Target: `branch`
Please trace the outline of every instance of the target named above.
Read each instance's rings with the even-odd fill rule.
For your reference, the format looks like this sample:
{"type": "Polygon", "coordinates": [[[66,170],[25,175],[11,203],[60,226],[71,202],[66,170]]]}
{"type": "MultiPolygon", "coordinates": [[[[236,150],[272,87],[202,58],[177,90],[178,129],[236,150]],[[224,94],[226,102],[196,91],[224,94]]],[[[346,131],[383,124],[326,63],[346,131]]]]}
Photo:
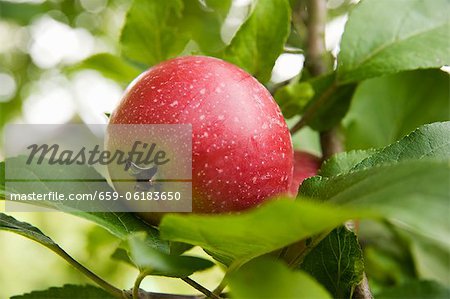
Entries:
{"type": "MultiPolygon", "coordinates": [[[[326,62],[325,29],[327,14],[326,0],[307,0],[307,50],[305,58],[305,66],[313,77],[319,76],[327,72],[328,66],[326,62]]],[[[330,130],[320,133],[321,146],[324,160],[336,153],[342,151],[343,147],[335,128],[330,130]]],[[[336,85],[334,84],[323,93],[320,97],[303,115],[299,122],[291,128],[291,135],[295,133],[306,125],[307,125],[309,120],[313,117],[318,108],[335,92],[336,85]]]]}
{"type": "Polygon", "coordinates": [[[308,69],[312,76],[319,76],[327,71],[327,66],[324,60],[326,52],[325,45],[325,28],[327,13],[326,0],[309,0],[307,4],[308,15],[307,26],[307,51],[305,59],[306,67],[308,69]]]}
{"type": "Polygon", "coordinates": [[[146,272],[144,271],[139,274],[135,282],[134,286],[131,290],[123,291],[122,294],[124,298],[131,299],[167,299],[171,298],[176,299],[203,299],[207,298],[212,299],[220,299],[222,298],[207,289],[193,280],[187,277],[180,278],[185,282],[194,288],[198,290],[205,295],[181,295],[162,293],[158,293],[148,292],[142,289],[140,289],[140,285],[144,278],[148,276],[151,272],[146,272]]]}
{"type": "Polygon", "coordinates": [[[186,277],[181,279],[184,281],[207,296],[207,298],[216,299],[220,299],[220,297],[214,293],[210,291],[190,278],[186,277]]]}
{"type": "MultiPolygon", "coordinates": [[[[307,27],[307,40],[305,60],[305,66],[312,76],[315,77],[322,75],[327,71],[327,64],[325,60],[326,55],[325,40],[325,28],[327,13],[326,0],[307,0],[307,15],[306,19],[307,27]]],[[[308,122],[310,118],[321,104],[329,97],[328,92],[334,92],[334,86],[331,91],[329,90],[324,93],[314,106],[307,110],[298,123],[292,127],[291,132],[293,134],[305,126],[308,122]]],[[[296,14],[301,15],[301,12],[296,14]]],[[[304,9],[301,6],[300,9],[304,9]]]]}
{"type": "Polygon", "coordinates": [[[132,291],[132,298],[135,299],[140,299],[140,295],[141,291],[140,286],[143,280],[149,273],[150,272],[140,272],[136,280],[135,281],[132,291]]]}
{"type": "Polygon", "coordinates": [[[325,160],[329,158],[333,155],[335,154],[343,151],[343,145],[340,137],[337,128],[332,128],[332,129],[320,133],[320,142],[322,149],[323,158],[321,159],[325,160]]]}
{"type": "MultiPolygon", "coordinates": [[[[138,297],[140,299],[205,299],[205,296],[201,295],[179,295],[173,294],[159,293],[147,292],[139,288],[139,292],[138,297]]],[[[133,298],[132,291],[133,290],[128,290],[130,291],[124,291],[124,298],[131,299],[133,298]]]]}
{"type": "Polygon", "coordinates": [[[363,279],[359,285],[357,285],[354,291],[353,297],[351,298],[356,299],[372,299],[374,298],[370,290],[370,289],[367,278],[365,273],[363,273],[363,279]]]}
{"type": "Polygon", "coordinates": [[[82,273],[93,281],[98,285],[115,297],[117,298],[121,298],[123,294],[122,291],[106,281],[101,278],[80,263],[71,256],[60,247],[57,245],[53,247],[47,247],[64,259],[76,269],[82,273]]]}

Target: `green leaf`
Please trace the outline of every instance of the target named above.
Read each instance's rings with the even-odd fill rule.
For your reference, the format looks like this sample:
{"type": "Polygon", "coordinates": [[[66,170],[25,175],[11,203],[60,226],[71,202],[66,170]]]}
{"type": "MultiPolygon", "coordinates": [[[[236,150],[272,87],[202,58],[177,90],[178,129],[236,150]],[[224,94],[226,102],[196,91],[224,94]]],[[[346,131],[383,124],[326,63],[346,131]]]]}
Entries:
{"type": "Polygon", "coordinates": [[[368,80],[360,84],[355,93],[350,110],[343,122],[345,127],[346,149],[362,149],[385,146],[399,139],[412,130],[426,123],[448,120],[450,108],[449,80],[449,75],[439,70],[417,70],[368,80]]]}
{"type": "Polygon", "coordinates": [[[123,54],[127,57],[138,62],[148,65],[154,65],[160,62],[177,55],[181,52],[189,40],[189,36],[178,28],[178,22],[182,18],[183,2],[179,0],[156,1],[138,0],[134,0],[127,14],[125,23],[120,38],[123,54]]]}
{"type": "Polygon", "coordinates": [[[349,172],[353,167],[362,161],[376,152],[375,150],[359,150],[357,151],[352,151],[339,153],[334,155],[323,163],[320,170],[319,169],[318,175],[325,177],[330,177],[349,172]]]}
{"type": "Polygon", "coordinates": [[[396,287],[394,287],[387,289],[376,295],[376,299],[419,299],[423,298],[444,299],[448,299],[450,296],[450,289],[444,286],[432,281],[411,281],[396,287]]]}
{"type": "MultiPolygon", "coordinates": [[[[50,190],[65,194],[73,193],[77,194],[81,193],[88,194],[98,191],[114,191],[108,184],[106,180],[91,167],[83,166],[52,165],[44,164],[35,167],[32,165],[26,165],[25,160],[28,157],[21,156],[16,158],[9,158],[4,162],[0,162],[0,199],[5,199],[5,162],[14,165],[11,169],[11,174],[24,180],[30,180],[35,182],[32,184],[24,184],[25,187],[19,190],[14,190],[10,188],[9,192],[26,194],[36,192],[39,190],[50,190]],[[50,183],[44,180],[39,180],[39,178],[45,178],[49,172],[54,174],[57,173],[59,178],[70,177],[76,177],[80,180],[75,184],[71,182],[49,185],[50,183]],[[83,181],[85,177],[90,179],[87,181],[83,181]]],[[[126,239],[131,233],[139,231],[145,231],[152,236],[155,248],[168,252],[168,243],[160,240],[158,231],[147,225],[131,213],[119,212],[85,212],[70,201],[63,201],[46,207],[51,207],[92,221],[100,225],[121,239],[126,239]]],[[[90,205],[104,205],[101,201],[91,201],[90,205]]],[[[102,210],[100,206],[94,210],[102,210]]],[[[106,206],[103,210],[109,210],[106,206]]]]}
{"type": "Polygon", "coordinates": [[[227,17],[231,4],[232,0],[205,0],[204,3],[205,3],[207,8],[216,11],[223,20],[227,17]]]}
{"type": "Polygon", "coordinates": [[[65,285],[61,287],[52,287],[46,290],[40,291],[34,291],[30,293],[14,296],[10,299],[46,299],[50,298],[55,299],[73,299],[75,293],[77,298],[90,299],[111,299],[116,298],[103,290],[99,288],[89,285],[65,285]]]}
{"type": "Polygon", "coordinates": [[[121,40],[124,55],[136,61],[150,66],[181,54],[185,48],[189,40],[193,40],[201,51],[206,54],[215,55],[226,46],[221,37],[221,27],[231,5],[231,0],[220,1],[216,0],[201,1],[197,0],[183,0],[155,1],[135,0],[132,5],[127,15],[125,25],[122,31],[121,40]]]}
{"type": "Polygon", "coordinates": [[[300,189],[301,195],[307,196],[351,208],[368,209],[383,215],[395,224],[401,227],[449,244],[450,236],[450,221],[430,221],[430,219],[448,219],[448,185],[450,170],[449,161],[423,160],[415,161],[405,161],[368,168],[329,178],[317,176],[304,181],[300,189]]]}
{"type": "Polygon", "coordinates": [[[0,213],[0,230],[4,230],[12,232],[23,236],[41,244],[55,252],[59,253],[62,249],[50,238],[43,233],[37,228],[25,222],[21,222],[12,217],[7,215],[3,213],[0,213]]]}
{"type": "Polygon", "coordinates": [[[183,243],[177,242],[169,242],[170,252],[171,255],[180,255],[194,247],[190,244],[183,243]]]}
{"type": "Polygon", "coordinates": [[[296,201],[279,199],[269,202],[256,209],[239,214],[229,215],[168,215],[164,217],[160,226],[162,238],[200,246],[206,250],[218,260],[228,265],[233,263],[238,266],[256,257],[276,250],[300,240],[331,229],[349,219],[361,217],[369,214],[362,211],[354,211],[306,201],[296,201]]]}
{"type": "MultiPolygon", "coordinates": [[[[444,269],[438,265],[449,251],[450,223],[448,219],[448,183],[450,174],[448,160],[450,156],[450,144],[448,138],[450,134],[450,121],[422,126],[398,142],[376,152],[360,162],[350,154],[345,169],[348,171],[342,171],[339,165],[345,164],[346,154],[336,156],[327,162],[330,166],[324,166],[326,170],[337,163],[336,171],[331,170],[331,177],[315,177],[304,182],[300,191],[304,195],[310,196],[355,208],[370,209],[383,215],[399,227],[415,232],[414,237],[411,237],[411,246],[417,266],[426,278],[446,277],[443,273],[444,269]],[[430,219],[443,219],[440,221],[430,221],[430,219]],[[433,247],[435,251],[423,249],[433,247]],[[419,259],[418,255],[422,255],[425,259],[419,259]],[[430,252],[425,257],[423,252],[430,252]],[[426,242],[419,241],[425,238],[426,242]],[[429,243],[434,245],[425,245],[429,243]],[[437,266],[435,270],[433,265],[437,266]]],[[[387,267],[394,267],[391,262],[387,260],[387,267]]],[[[362,151],[361,155],[368,154],[362,151]]]]}
{"type": "Polygon", "coordinates": [[[27,25],[38,15],[43,14],[47,12],[52,9],[52,5],[47,2],[39,3],[14,3],[7,1],[0,1],[0,18],[3,20],[12,20],[22,25],[27,25]]]}
{"type": "Polygon", "coordinates": [[[338,153],[323,163],[318,175],[325,177],[330,177],[356,170],[377,166],[383,164],[395,163],[406,160],[417,160],[425,158],[444,159],[450,156],[450,144],[447,137],[450,133],[450,122],[442,122],[422,126],[406,136],[397,142],[378,150],[373,149],[367,150],[361,150],[338,153]]]}
{"type": "Polygon", "coordinates": [[[422,126],[403,138],[399,141],[388,146],[378,151],[353,167],[352,170],[356,170],[373,167],[381,165],[409,160],[417,160],[431,158],[441,160],[450,158],[450,141],[447,136],[450,136],[450,121],[446,122],[436,123],[422,126]]]}
{"type": "Polygon", "coordinates": [[[107,53],[100,53],[92,56],[84,60],[78,64],[69,68],[69,71],[75,71],[83,69],[92,69],[100,72],[104,76],[124,85],[128,84],[140,74],[144,70],[136,67],[132,65],[123,59],[117,56],[107,53]]]}
{"type": "Polygon", "coordinates": [[[333,295],[333,298],[350,298],[355,286],[359,284],[363,278],[364,267],[363,254],[355,234],[344,227],[341,227],[334,230],[323,240],[306,256],[300,268],[311,275],[333,295]]]}
{"type": "Polygon", "coordinates": [[[153,275],[157,275],[175,277],[186,277],[198,271],[204,270],[213,266],[214,264],[210,261],[200,258],[189,256],[181,256],[165,254],[149,246],[145,235],[139,234],[135,234],[130,237],[127,242],[129,250],[129,255],[131,259],[141,272],[153,275]]]}
{"type": "Polygon", "coordinates": [[[241,67],[252,74],[262,82],[267,82],[270,78],[272,69],[278,56],[283,52],[283,48],[289,34],[291,13],[290,7],[287,0],[263,0],[257,2],[250,16],[240,28],[232,40],[230,44],[225,50],[224,59],[229,61],[241,67]]]}
{"type": "Polygon", "coordinates": [[[422,68],[436,68],[450,64],[450,45],[448,41],[448,34],[450,27],[450,20],[447,13],[450,7],[448,0],[435,0],[431,1],[413,0],[367,0],[361,2],[350,14],[342,39],[338,61],[338,79],[341,83],[346,82],[358,81],[372,77],[395,73],[401,71],[422,68]],[[371,27],[366,24],[377,24],[371,27]]]}
{"type": "Polygon", "coordinates": [[[130,258],[126,250],[120,247],[116,249],[111,256],[112,259],[123,262],[133,267],[136,267],[132,260],[130,258]]]}
{"type": "Polygon", "coordinates": [[[193,0],[184,0],[183,18],[179,22],[180,31],[186,32],[198,45],[202,52],[208,54],[212,54],[221,50],[226,46],[221,37],[221,30],[222,24],[231,5],[231,0],[226,0],[222,1],[216,0],[205,1],[193,0]]]}
{"type": "Polygon", "coordinates": [[[414,261],[415,269],[419,278],[426,279],[431,279],[439,282],[445,285],[450,285],[449,267],[450,257],[450,246],[446,246],[441,242],[437,242],[428,238],[425,236],[409,235],[410,247],[412,257],[414,261]]]}
{"type": "Polygon", "coordinates": [[[310,84],[306,82],[300,82],[286,85],[276,90],[274,97],[280,107],[284,117],[289,119],[293,117],[302,113],[305,107],[309,101],[314,95],[314,90],[310,84]]]}
{"type": "Polygon", "coordinates": [[[307,274],[301,271],[295,271],[291,270],[285,265],[278,261],[267,258],[262,258],[252,261],[245,265],[239,270],[231,275],[229,279],[229,284],[232,298],[277,298],[308,299],[313,298],[317,299],[324,298],[332,298],[323,287],[307,274]]]}

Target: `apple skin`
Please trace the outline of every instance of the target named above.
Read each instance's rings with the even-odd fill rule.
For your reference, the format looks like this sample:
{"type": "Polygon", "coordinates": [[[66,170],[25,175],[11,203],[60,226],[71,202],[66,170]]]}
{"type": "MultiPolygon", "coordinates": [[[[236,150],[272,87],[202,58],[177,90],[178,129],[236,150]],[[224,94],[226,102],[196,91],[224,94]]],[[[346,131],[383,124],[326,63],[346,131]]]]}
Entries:
{"type": "Polygon", "coordinates": [[[293,177],[289,191],[292,196],[297,196],[298,190],[302,183],[305,179],[316,175],[321,165],[321,159],[314,155],[306,152],[300,151],[294,151],[294,168],[293,177]]]}
{"type": "MultiPolygon", "coordinates": [[[[110,117],[110,124],[192,124],[192,175],[193,213],[218,213],[244,210],[257,205],[275,195],[288,193],[291,184],[293,171],[293,149],[289,130],[279,108],[266,88],[252,76],[236,66],[216,58],[201,56],[186,56],[163,62],[151,68],[139,76],[127,90],[119,105],[110,117]]],[[[141,215],[144,219],[156,217],[141,215]]]]}

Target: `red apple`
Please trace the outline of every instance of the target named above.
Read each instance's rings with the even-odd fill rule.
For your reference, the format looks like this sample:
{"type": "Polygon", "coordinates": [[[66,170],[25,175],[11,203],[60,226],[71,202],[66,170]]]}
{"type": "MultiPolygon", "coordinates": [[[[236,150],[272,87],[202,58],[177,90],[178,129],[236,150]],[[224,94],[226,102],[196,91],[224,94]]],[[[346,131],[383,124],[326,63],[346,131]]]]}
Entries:
{"type": "Polygon", "coordinates": [[[279,108],[268,91],[252,76],[236,66],[216,58],[197,56],[187,56],[166,61],[150,69],[141,75],[127,91],[119,105],[110,117],[110,124],[192,124],[192,174],[193,212],[204,213],[217,213],[243,210],[259,204],[271,196],[288,192],[292,181],[293,165],[293,152],[290,134],[279,108]]]}
{"type": "Polygon", "coordinates": [[[299,188],[301,184],[305,179],[316,175],[320,167],[321,163],[321,159],[314,155],[306,152],[300,151],[294,151],[294,169],[292,182],[290,187],[289,192],[292,196],[296,196],[299,188]]]}

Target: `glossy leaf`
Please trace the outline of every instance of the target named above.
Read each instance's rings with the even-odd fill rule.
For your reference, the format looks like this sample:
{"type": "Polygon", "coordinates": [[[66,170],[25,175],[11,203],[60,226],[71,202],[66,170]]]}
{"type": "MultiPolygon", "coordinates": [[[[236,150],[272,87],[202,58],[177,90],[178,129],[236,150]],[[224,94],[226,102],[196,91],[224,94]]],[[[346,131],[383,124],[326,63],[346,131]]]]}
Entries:
{"type": "Polygon", "coordinates": [[[318,175],[325,177],[330,177],[349,172],[353,167],[372,155],[377,151],[373,150],[359,150],[357,151],[352,151],[339,153],[334,155],[323,163],[320,170],[319,169],[318,175]]]}
{"type": "Polygon", "coordinates": [[[422,126],[403,138],[399,141],[388,146],[378,151],[353,167],[352,170],[356,170],[378,166],[385,164],[393,163],[410,160],[417,160],[431,158],[441,160],[450,158],[450,143],[448,139],[450,132],[450,121],[447,122],[435,123],[422,126]]]}
{"type": "Polygon", "coordinates": [[[179,30],[186,33],[190,38],[196,42],[203,53],[213,55],[224,48],[225,44],[221,37],[221,30],[222,24],[231,5],[231,0],[218,1],[218,0],[203,1],[195,0],[184,0],[184,5],[183,16],[179,23],[179,30]]]}
{"type": "Polygon", "coordinates": [[[450,134],[450,122],[442,122],[440,123],[435,123],[422,126],[409,134],[397,142],[378,150],[373,149],[369,150],[359,150],[340,153],[333,156],[322,164],[318,174],[324,177],[330,177],[356,170],[378,166],[382,164],[394,163],[406,160],[417,160],[426,158],[441,159],[447,159],[450,155],[450,146],[446,137],[450,134]]]}
{"type": "Polygon", "coordinates": [[[128,12],[121,37],[121,42],[124,55],[138,62],[151,66],[168,59],[182,54],[188,54],[201,52],[205,54],[215,55],[226,46],[221,37],[221,28],[231,4],[230,0],[221,1],[213,0],[206,1],[190,0],[149,1],[141,0],[134,0],[128,12]],[[190,40],[194,40],[195,44],[185,48],[190,40]]]}
{"type": "Polygon", "coordinates": [[[447,216],[449,168],[450,146],[448,139],[450,132],[450,122],[426,125],[421,127],[398,142],[375,152],[360,162],[350,154],[344,172],[340,166],[346,162],[338,161],[337,157],[344,161],[347,155],[341,154],[330,160],[324,165],[325,171],[334,165],[337,170],[332,170],[329,177],[315,177],[305,181],[300,190],[301,194],[355,208],[369,209],[379,212],[398,226],[415,233],[415,237],[411,237],[411,247],[415,253],[416,264],[428,278],[433,271],[428,268],[439,261],[430,256],[440,256],[450,248],[449,238],[450,234],[450,223],[447,216]],[[436,252],[420,259],[416,257],[424,252],[423,245],[431,242],[436,252]],[[429,239],[426,243],[416,241],[424,238],[429,239]],[[442,219],[439,221],[430,221],[430,219],[442,219]]]}
{"type": "Polygon", "coordinates": [[[181,256],[165,254],[149,246],[145,235],[135,234],[130,237],[127,242],[130,257],[133,262],[140,270],[142,272],[148,273],[152,275],[159,275],[175,277],[186,277],[198,271],[212,267],[214,264],[210,261],[200,258],[189,256],[181,256]]]}
{"type": "Polygon", "coordinates": [[[338,81],[343,82],[358,81],[372,77],[395,73],[400,71],[424,68],[436,68],[450,64],[450,45],[448,41],[448,31],[450,27],[450,20],[447,14],[450,4],[447,0],[424,1],[420,0],[367,0],[361,2],[350,14],[342,39],[338,61],[338,81]]]}
{"type": "Polygon", "coordinates": [[[176,23],[182,18],[183,2],[179,0],[156,1],[134,0],[127,14],[126,19],[121,35],[120,42],[122,46],[123,54],[127,57],[138,62],[151,66],[176,55],[182,51],[189,39],[189,37],[185,32],[181,32],[176,23]]]}
{"type": "Polygon", "coordinates": [[[344,227],[341,227],[334,230],[313,249],[306,257],[300,267],[303,270],[311,275],[333,295],[333,298],[350,298],[355,286],[359,284],[363,278],[364,264],[362,251],[355,234],[344,227]]]}
{"type": "Polygon", "coordinates": [[[450,166],[448,161],[419,160],[420,161],[406,161],[363,169],[334,177],[326,178],[317,176],[304,181],[300,189],[301,195],[307,196],[347,207],[372,210],[379,213],[401,227],[421,234],[428,235],[432,238],[448,243],[450,239],[450,224],[446,221],[430,221],[430,219],[448,219],[448,180],[450,172],[450,166]]]}
{"type": "Polygon", "coordinates": [[[174,241],[178,241],[200,246],[209,252],[218,260],[228,264],[240,265],[256,257],[273,251],[303,239],[333,228],[349,219],[361,217],[369,214],[362,211],[353,211],[306,201],[296,201],[279,199],[265,204],[259,208],[236,215],[167,215],[162,221],[160,228],[163,238],[174,241]]]}
{"type": "Polygon", "coordinates": [[[267,82],[270,78],[272,69],[278,56],[283,52],[283,48],[288,36],[290,28],[290,18],[291,12],[289,4],[287,0],[266,0],[257,2],[251,14],[233,38],[230,44],[225,50],[224,58],[229,61],[241,67],[252,74],[262,82],[267,82]]]}
{"type": "Polygon", "coordinates": [[[21,222],[12,217],[2,213],[0,213],[0,230],[4,230],[12,232],[23,236],[41,244],[47,247],[53,251],[59,251],[61,250],[57,244],[53,240],[47,236],[39,229],[25,222],[21,222]]]}
{"type": "Polygon", "coordinates": [[[449,75],[439,70],[419,70],[368,80],[360,84],[356,91],[348,114],[343,121],[345,127],[346,149],[364,149],[385,146],[399,139],[419,126],[427,123],[448,120],[450,108],[450,91],[448,87],[450,83],[449,75]]]}
{"type": "Polygon", "coordinates": [[[245,265],[235,273],[233,273],[229,279],[230,290],[232,298],[277,298],[308,299],[313,298],[317,299],[326,298],[332,298],[323,287],[307,274],[301,271],[294,271],[290,269],[285,265],[280,262],[266,258],[262,258],[252,261],[245,265]]]}

